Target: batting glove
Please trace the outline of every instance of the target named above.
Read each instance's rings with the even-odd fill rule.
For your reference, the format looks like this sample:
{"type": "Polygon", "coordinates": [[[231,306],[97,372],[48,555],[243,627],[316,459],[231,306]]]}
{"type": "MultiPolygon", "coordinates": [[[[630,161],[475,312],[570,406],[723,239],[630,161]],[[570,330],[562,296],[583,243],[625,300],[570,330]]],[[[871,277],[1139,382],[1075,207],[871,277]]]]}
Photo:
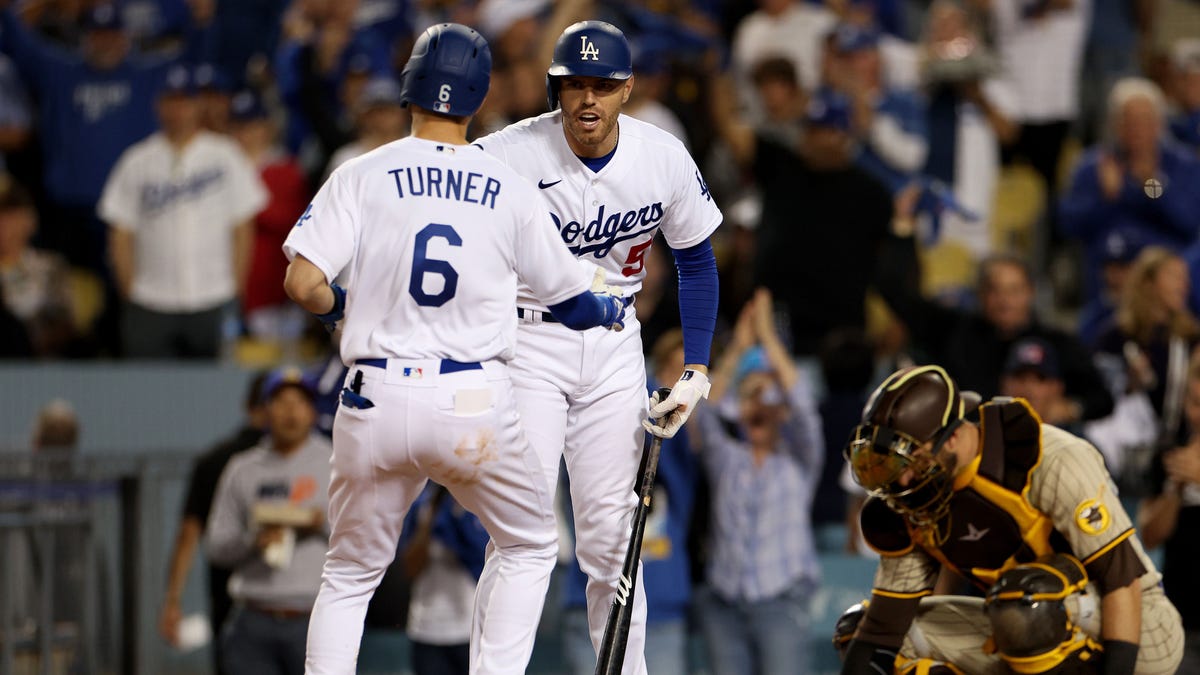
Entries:
{"type": "Polygon", "coordinates": [[[650,419],[642,422],[645,429],[659,438],[672,438],[684,424],[695,409],[701,399],[707,398],[711,385],[706,374],[688,368],[671,389],[670,395],[665,400],[659,400],[659,395],[657,391],[650,397],[650,419]]]}
{"type": "Polygon", "coordinates": [[[325,327],[331,334],[336,328],[337,322],[344,318],[344,312],[346,300],[346,290],[336,283],[331,283],[330,287],[334,295],[334,305],[328,313],[314,315],[325,327]]]}
{"type": "Polygon", "coordinates": [[[605,284],[606,278],[605,270],[601,268],[596,268],[590,290],[594,293],[614,296],[619,298],[623,298],[623,289],[618,286],[614,286],[605,284]]]}
{"type": "Polygon", "coordinates": [[[595,296],[605,304],[605,315],[601,325],[606,328],[615,332],[620,332],[624,326],[623,320],[625,305],[623,298],[606,294],[599,293],[595,296]]]}

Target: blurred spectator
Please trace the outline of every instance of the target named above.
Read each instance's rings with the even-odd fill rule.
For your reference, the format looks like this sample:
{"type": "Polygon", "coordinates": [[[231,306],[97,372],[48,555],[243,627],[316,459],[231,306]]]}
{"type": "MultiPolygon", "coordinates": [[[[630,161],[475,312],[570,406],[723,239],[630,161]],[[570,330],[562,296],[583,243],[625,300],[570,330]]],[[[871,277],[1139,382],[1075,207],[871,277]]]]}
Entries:
{"type": "Polygon", "coordinates": [[[356,118],[356,136],[353,141],[337,149],[333,154],[326,169],[326,177],[345,162],[402,137],[408,132],[409,116],[402,106],[399,82],[389,77],[370,80],[362,91],[353,111],[356,118]]]}
{"type": "Polygon", "coordinates": [[[1125,0],[1094,0],[1085,47],[1083,67],[1080,84],[1080,123],[1075,129],[1085,144],[1091,144],[1103,133],[1105,98],[1114,83],[1120,78],[1138,74],[1140,70],[1139,58],[1147,53],[1146,44],[1139,44],[1147,15],[1153,12],[1153,2],[1129,2],[1125,0]]]}
{"type": "Polygon", "coordinates": [[[283,40],[275,57],[279,93],[288,110],[285,144],[289,151],[299,156],[312,175],[317,176],[335,150],[350,140],[351,128],[348,107],[356,98],[347,101],[342,94],[342,85],[352,71],[363,77],[388,74],[391,68],[387,47],[368,32],[358,32],[354,25],[355,2],[336,2],[328,0],[301,0],[292,4],[285,15],[283,40]],[[300,153],[307,141],[311,147],[300,153]]]}
{"type": "Polygon", "coordinates": [[[1200,672],[1200,608],[1194,600],[1200,596],[1200,577],[1196,576],[1194,566],[1200,554],[1200,360],[1192,357],[1187,374],[1183,413],[1187,435],[1183,442],[1166,444],[1155,458],[1150,495],[1141,502],[1138,511],[1138,531],[1147,550],[1162,547],[1162,583],[1167,596],[1180,611],[1185,634],[1183,660],[1177,672],[1182,673],[1200,672]]]}
{"type": "MultiPolygon", "coordinates": [[[[1003,65],[1002,76],[1016,93],[1016,110],[1014,119],[1021,127],[1012,149],[1014,155],[1026,158],[1047,186],[1049,224],[1054,222],[1054,211],[1058,190],[1058,168],[1064,145],[1072,124],[1079,115],[1079,83],[1092,0],[1040,0],[1033,2],[1018,0],[979,0],[978,5],[989,9],[994,41],[1003,65]]],[[[1043,233],[1046,238],[1054,235],[1053,230],[1043,233]]]]}
{"type": "Polygon", "coordinates": [[[11,60],[0,54],[0,175],[4,174],[8,168],[5,156],[23,149],[30,139],[33,113],[26,88],[18,75],[15,67],[11,60]]]}
{"type": "Polygon", "coordinates": [[[891,86],[901,90],[915,90],[919,83],[919,54],[915,45],[896,29],[896,15],[902,8],[899,0],[826,0],[822,3],[834,12],[840,23],[852,25],[864,30],[875,32],[878,36],[878,47],[882,63],[883,80],[891,86]]]}
{"type": "MultiPolygon", "coordinates": [[[[826,392],[819,405],[819,411],[825,444],[824,464],[813,502],[812,520],[818,548],[822,551],[836,553],[846,550],[848,533],[845,526],[849,496],[839,482],[845,464],[842,453],[846,438],[857,424],[866,401],[875,367],[873,346],[864,332],[858,329],[839,329],[828,334],[822,343],[819,354],[821,370],[826,392]]],[[[861,491],[855,485],[855,494],[861,491]]]]}
{"type": "Polygon", "coordinates": [[[329,534],[327,520],[331,446],[328,440],[314,432],[315,412],[311,385],[293,368],[275,372],[264,384],[265,412],[269,433],[257,446],[231,459],[221,474],[205,535],[205,549],[212,563],[233,568],[229,589],[236,606],[221,634],[223,667],[228,675],[303,674],[309,615],[319,589],[329,534]]]}
{"type": "Polygon", "coordinates": [[[267,64],[273,58],[280,40],[285,10],[291,5],[300,4],[301,0],[239,0],[235,2],[215,2],[210,50],[212,63],[230,78],[231,89],[238,90],[247,83],[248,74],[256,63],[267,64]]]}
{"type": "Polygon", "coordinates": [[[201,129],[193,73],[183,65],[170,70],[156,100],[162,130],[129,148],[123,155],[108,180],[100,206],[100,215],[110,226],[113,271],[121,294],[128,302],[123,315],[123,339],[127,355],[136,358],[215,358],[219,351],[222,320],[230,302],[243,293],[249,259],[253,217],[266,204],[266,193],[254,168],[231,139],[201,129]]]}
{"type": "Polygon", "coordinates": [[[623,108],[625,114],[656,126],[673,135],[690,150],[688,134],[678,116],[664,102],[669,90],[671,79],[669,54],[664,50],[656,50],[634,42],[633,69],[638,81],[623,108]]]}
{"type": "MultiPolygon", "coordinates": [[[[1064,419],[1063,411],[1071,406],[1066,398],[1057,351],[1051,343],[1039,338],[1026,338],[1014,343],[1006,360],[1000,386],[1000,395],[1026,399],[1042,420],[1064,419]]],[[[1062,427],[1076,434],[1081,428],[1077,421],[1062,427]]]]}
{"type": "Polygon", "coordinates": [[[822,5],[796,0],[758,0],[758,9],[742,19],[733,36],[731,47],[732,64],[743,105],[752,105],[757,111],[750,85],[753,68],[767,57],[783,57],[790,61],[798,76],[798,82],[804,90],[814,91],[820,83],[820,71],[823,38],[836,24],[836,16],[822,5]]]}
{"type": "Polygon", "coordinates": [[[949,211],[940,214],[940,239],[962,243],[979,259],[987,256],[993,247],[989,225],[1000,167],[1000,145],[1010,143],[1018,133],[1013,118],[1017,110],[1016,94],[1005,80],[999,77],[999,64],[987,48],[980,33],[962,6],[952,0],[937,0],[928,10],[922,47],[922,80],[927,100],[928,154],[922,173],[947,186],[963,209],[976,216],[974,220],[959,212],[949,211]]]}
{"type": "Polygon", "coordinates": [[[299,340],[307,320],[307,313],[289,300],[282,287],[288,261],[282,251],[282,245],[292,227],[302,215],[310,197],[308,185],[303,171],[294,158],[288,155],[279,142],[278,128],[257,94],[249,89],[235,95],[231,104],[231,134],[249,160],[257,169],[267,192],[267,204],[254,218],[252,250],[242,302],[242,311],[250,334],[259,339],[287,342],[299,340]]]}
{"type": "Polygon", "coordinates": [[[1170,130],[1176,140],[1190,148],[1195,153],[1200,153],[1200,38],[1181,40],[1176,44],[1172,61],[1173,78],[1171,90],[1172,109],[1170,119],[1170,130]]]}
{"type": "Polygon", "coordinates": [[[1156,243],[1180,251],[1197,239],[1196,213],[1200,213],[1200,191],[1182,187],[1200,184],[1200,160],[1165,142],[1165,101],[1159,88],[1147,79],[1125,78],[1114,86],[1109,98],[1110,140],[1088,150],[1075,169],[1069,190],[1062,202],[1060,222],[1064,235],[1082,240],[1087,249],[1085,266],[1086,298],[1090,300],[1100,292],[1100,273],[1106,236],[1117,227],[1135,231],[1149,243],[1156,243]]]}
{"type": "MultiPolygon", "coordinates": [[[[763,110],[763,116],[753,127],[765,134],[773,135],[779,141],[789,144],[796,143],[803,123],[808,98],[798,81],[795,67],[790,61],[779,57],[771,57],[756,63],[751,73],[751,78],[763,110]]],[[[747,151],[735,146],[733,150],[736,156],[744,155],[747,151]]],[[[731,138],[725,138],[726,142],[733,142],[731,138]]]]}
{"type": "Polygon", "coordinates": [[[1163,247],[1151,246],[1141,251],[1129,272],[1112,325],[1101,335],[1097,343],[1097,351],[1123,363],[1125,374],[1122,390],[1128,393],[1145,392],[1156,416],[1155,435],[1168,445],[1185,442],[1181,415],[1189,356],[1200,341],[1200,325],[1187,307],[1190,282],[1186,265],[1180,256],[1163,247]]]}
{"type": "Polygon", "coordinates": [[[71,263],[99,271],[107,270],[105,229],[94,213],[107,176],[122,152],[154,131],[154,96],[165,74],[178,58],[189,59],[201,48],[203,33],[198,25],[190,26],[186,51],[178,57],[148,59],[131,51],[120,13],[113,4],[97,4],[84,14],[82,50],[77,56],[31,31],[10,7],[0,12],[1,47],[15,62],[26,83],[31,86],[37,102],[39,135],[44,171],[42,186],[54,211],[44,214],[40,239],[51,249],[63,252],[71,263]]]}
{"type": "Polygon", "coordinates": [[[24,324],[35,354],[44,357],[66,356],[75,333],[69,284],[69,270],[64,260],[57,254],[32,248],[30,244],[38,224],[37,212],[32,197],[25,188],[12,181],[0,180],[0,288],[4,305],[24,324]]]}
{"type": "Polygon", "coordinates": [[[1055,269],[1056,290],[1077,304],[1078,270],[1073,266],[1064,269],[1058,262],[1071,260],[1063,256],[1059,224],[1060,163],[1072,125],[1079,116],[1080,88],[1079,84],[1091,10],[1092,0],[980,0],[976,5],[989,11],[991,37],[1003,64],[1002,77],[1016,94],[1014,121],[1020,126],[1013,141],[1004,147],[1005,164],[1023,157],[1045,184],[1045,208],[1034,225],[1032,240],[1032,262],[1037,271],[1055,269]]]}
{"type": "Polygon", "coordinates": [[[1090,299],[1080,312],[1078,324],[1078,334],[1082,342],[1090,348],[1094,347],[1102,332],[1111,326],[1114,312],[1120,301],[1120,296],[1128,275],[1129,269],[1146,243],[1142,234],[1136,229],[1117,226],[1105,236],[1103,256],[1101,263],[1101,291],[1090,299]]]}
{"type": "Polygon", "coordinates": [[[1009,255],[993,255],[980,263],[975,293],[980,311],[949,307],[923,297],[919,291],[920,266],[912,246],[894,247],[894,258],[880,264],[882,278],[878,288],[893,311],[907,326],[915,349],[932,361],[940,362],[964,390],[975,391],[987,398],[998,395],[1004,365],[1013,344],[1022,338],[1037,337],[1052,345],[1058,355],[1068,404],[1042,421],[1061,426],[1102,417],[1113,411],[1113,400],[1087,349],[1075,336],[1040,322],[1033,312],[1034,280],[1031,269],[1023,259],[1009,255]]]}
{"type": "Polygon", "coordinates": [[[838,327],[865,327],[865,294],[872,281],[876,251],[888,233],[893,201],[885,187],[854,165],[849,103],[843,95],[825,89],[815,94],[806,111],[807,125],[796,140],[744,125],[728,111],[728,98],[719,82],[710,101],[715,125],[740,162],[751,169],[762,196],[762,214],[757,233],[756,283],[770,290],[789,317],[793,353],[813,356],[825,334],[838,327]],[[797,266],[798,255],[803,255],[804,264],[797,266]]]}
{"type": "Polygon", "coordinates": [[[412,644],[411,665],[414,675],[467,675],[470,671],[470,640],[475,589],[485,561],[485,550],[490,538],[479,520],[455,501],[444,487],[430,483],[409,510],[402,531],[399,554],[405,575],[412,583],[406,631],[412,644]]]}
{"type": "MultiPolygon", "coordinates": [[[[188,483],[182,516],[170,558],[167,584],[159,619],[159,632],[171,645],[178,645],[180,622],[183,616],[181,600],[195,555],[204,534],[221,474],[232,457],[256,446],[262,438],[266,427],[264,384],[269,372],[263,371],[251,377],[243,404],[245,415],[241,428],[198,457],[193,466],[188,483]]],[[[206,584],[211,634],[218,637],[232,607],[228,586],[231,575],[229,568],[208,561],[206,584]]],[[[224,675],[221,653],[221,640],[216,640],[213,646],[214,672],[224,675]]]]}
{"type": "Polygon", "coordinates": [[[205,63],[195,67],[195,81],[200,109],[200,118],[202,127],[210,131],[223,134],[229,132],[232,98],[231,86],[228,77],[211,64],[205,63]]]}
{"type": "Polygon", "coordinates": [[[808,672],[808,629],[811,600],[821,577],[809,518],[825,452],[816,407],[809,384],[794,365],[775,328],[770,294],[760,289],[739,316],[731,342],[712,373],[711,403],[696,410],[702,435],[701,459],[712,488],[712,538],[706,590],[696,601],[714,675],[767,675],[808,672]],[[715,410],[727,394],[737,398],[739,417],[735,434],[726,428],[715,410]]]}
{"type": "Polygon", "coordinates": [[[54,399],[45,404],[38,412],[31,440],[31,446],[34,452],[51,451],[72,451],[78,449],[80,430],[80,423],[74,407],[65,399],[54,399]]]}
{"type": "Polygon", "coordinates": [[[894,193],[907,184],[925,164],[928,149],[925,114],[922,104],[913,93],[892,87],[884,79],[879,47],[879,33],[873,28],[865,28],[850,24],[842,24],[835,30],[832,40],[832,62],[828,70],[831,80],[826,84],[850,98],[852,108],[851,129],[860,146],[857,163],[894,193]]]}
{"type": "MultiPolygon", "coordinates": [[[[691,672],[688,662],[688,614],[692,599],[691,559],[688,547],[699,476],[699,464],[694,454],[688,430],[684,426],[673,438],[663,439],[650,512],[646,524],[641,556],[643,581],[647,598],[647,644],[654,646],[646,650],[646,672],[658,675],[685,675],[691,672]]],[[[572,560],[567,572],[564,622],[564,652],[572,675],[586,675],[596,672],[596,654],[589,635],[585,591],[587,577],[572,560]]],[[[651,393],[660,386],[677,381],[684,369],[683,332],[676,328],[662,334],[653,342],[650,354],[647,387],[651,393]]],[[[568,514],[567,523],[574,522],[568,514]]]]}

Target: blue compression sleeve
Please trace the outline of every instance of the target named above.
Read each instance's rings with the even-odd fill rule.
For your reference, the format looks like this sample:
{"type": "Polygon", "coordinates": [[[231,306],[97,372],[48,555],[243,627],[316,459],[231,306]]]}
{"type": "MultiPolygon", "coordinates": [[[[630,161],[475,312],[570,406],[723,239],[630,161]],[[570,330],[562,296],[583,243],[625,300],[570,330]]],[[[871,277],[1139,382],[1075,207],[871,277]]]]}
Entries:
{"type": "Polygon", "coordinates": [[[608,319],[609,303],[602,300],[590,291],[584,291],[578,295],[560,303],[555,304],[548,307],[553,316],[565,326],[574,330],[581,330],[601,325],[608,319]]]}
{"type": "Polygon", "coordinates": [[[687,249],[672,249],[678,273],[679,283],[679,308],[684,339],[685,363],[708,365],[718,306],[719,286],[716,260],[709,239],[687,249]]]}

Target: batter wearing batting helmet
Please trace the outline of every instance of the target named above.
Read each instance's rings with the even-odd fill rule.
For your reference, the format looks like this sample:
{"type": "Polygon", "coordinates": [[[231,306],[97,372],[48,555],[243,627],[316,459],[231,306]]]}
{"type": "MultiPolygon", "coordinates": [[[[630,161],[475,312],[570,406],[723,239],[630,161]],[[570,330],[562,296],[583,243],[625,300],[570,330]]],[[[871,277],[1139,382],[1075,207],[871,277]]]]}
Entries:
{"type": "MultiPolygon", "coordinates": [[[[517,122],[476,142],[536,185],[547,201],[563,247],[579,259],[599,266],[605,275],[599,282],[632,301],[646,274],[646,262],[659,232],[671,250],[678,270],[680,318],[684,335],[685,371],[664,400],[648,403],[640,327],[632,303],[626,308],[626,330],[620,333],[589,331],[577,336],[563,329],[537,300],[523,290],[518,295],[518,350],[512,363],[518,408],[542,464],[546,485],[554,491],[563,458],[569,472],[575,523],[577,561],[589,580],[586,590],[590,636],[594,645],[602,644],[608,612],[616,596],[624,600],[632,581],[630,629],[621,671],[626,675],[643,675],[646,614],[644,583],[621,579],[622,562],[631,539],[630,519],[638,501],[632,486],[640,472],[646,416],[654,417],[650,433],[673,437],[708,393],[707,371],[718,298],[716,262],[709,239],[723,218],[695,162],[681,142],[668,132],[622,113],[635,85],[630,46],[618,27],[597,20],[571,24],[559,37],[545,75],[551,112],[517,122]]],[[[486,573],[479,582],[483,594],[492,584],[486,573]]]]}
{"type": "Polygon", "coordinates": [[[382,146],[336,168],[283,244],[290,260],[284,288],[295,301],[330,326],[342,325],[338,352],[348,369],[333,428],[332,477],[329,490],[329,549],[308,630],[306,672],[310,675],[354,673],[368,601],[394,557],[404,517],[429,479],[445,487],[458,503],[477,516],[490,536],[492,553],[483,569],[489,592],[477,594],[470,643],[470,672],[478,675],[522,673],[528,664],[547,586],[557,558],[557,536],[552,497],[517,412],[509,366],[517,340],[516,298],[519,286],[547,305],[547,313],[567,331],[621,329],[626,307],[623,298],[591,291],[596,266],[578,261],[563,247],[538,189],[494,157],[467,143],[467,126],[489,90],[491,56],[486,40],[467,26],[441,23],[422,33],[403,72],[400,99],[412,109],[412,136],[382,146]]]}
{"type": "MultiPolygon", "coordinates": [[[[1182,659],[1183,635],[1179,614],[1159,586],[1161,576],[1145,553],[1098,451],[1087,441],[1042,422],[1024,399],[995,398],[973,411],[975,398],[959,389],[948,373],[936,364],[905,368],[891,375],[873,392],[845,449],[855,480],[871,494],[859,515],[864,539],[881,555],[872,597],[845,657],[843,674],[889,673],[923,597],[930,595],[940,568],[945,565],[985,591],[1004,578],[1014,585],[996,593],[990,617],[1012,621],[1012,607],[994,603],[1012,598],[1011,591],[1039,575],[1004,576],[1008,571],[1057,553],[1081,560],[1080,570],[1095,587],[1101,611],[1096,640],[1103,639],[1102,652],[1087,660],[1095,672],[1107,675],[1170,675],[1182,659]]],[[[1072,631],[1060,636],[1061,647],[1018,641],[1012,625],[991,625],[981,606],[975,618],[924,631],[940,658],[971,673],[1050,673],[1066,658],[1039,658],[1047,654],[1070,654],[1081,637],[1072,631]],[[995,632],[1001,653],[985,653],[985,642],[995,632]]],[[[1079,584],[1079,578],[1068,578],[1063,588],[1079,584]]]]}
{"type": "Polygon", "coordinates": [[[552,62],[547,70],[546,81],[549,105],[552,110],[559,107],[559,94],[562,78],[566,76],[580,76],[622,81],[630,79],[633,75],[631,49],[622,32],[611,24],[601,21],[582,21],[571,26],[562,33],[555,45],[552,62]]]}

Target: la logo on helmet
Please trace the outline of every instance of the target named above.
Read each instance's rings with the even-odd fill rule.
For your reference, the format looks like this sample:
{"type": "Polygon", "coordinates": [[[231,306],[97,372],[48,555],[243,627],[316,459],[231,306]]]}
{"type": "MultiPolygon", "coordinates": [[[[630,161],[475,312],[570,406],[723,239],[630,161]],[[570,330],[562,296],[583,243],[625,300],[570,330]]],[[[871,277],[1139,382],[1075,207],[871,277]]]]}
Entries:
{"type": "Polygon", "coordinates": [[[582,45],[580,50],[581,60],[588,60],[589,58],[594,61],[598,61],[599,51],[593,42],[590,42],[587,35],[580,35],[582,45]]]}

